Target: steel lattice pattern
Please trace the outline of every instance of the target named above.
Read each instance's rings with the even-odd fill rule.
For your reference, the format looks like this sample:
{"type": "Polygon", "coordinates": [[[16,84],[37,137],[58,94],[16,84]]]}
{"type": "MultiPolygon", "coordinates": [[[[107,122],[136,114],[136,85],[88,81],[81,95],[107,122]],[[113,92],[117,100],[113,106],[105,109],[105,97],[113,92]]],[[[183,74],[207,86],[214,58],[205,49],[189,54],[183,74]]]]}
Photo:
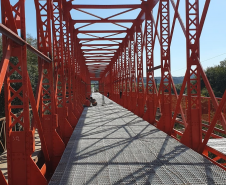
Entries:
{"type": "Polygon", "coordinates": [[[70,139],[59,164],[49,184],[51,185],[60,184],[64,185],[67,184],[150,184],[226,184],[226,174],[224,170],[213,164],[202,156],[175,140],[126,109],[106,98],[105,97],[106,106],[101,106],[102,99],[100,94],[96,93],[92,96],[98,101],[98,106],[84,109],[83,113],[70,139]]]}

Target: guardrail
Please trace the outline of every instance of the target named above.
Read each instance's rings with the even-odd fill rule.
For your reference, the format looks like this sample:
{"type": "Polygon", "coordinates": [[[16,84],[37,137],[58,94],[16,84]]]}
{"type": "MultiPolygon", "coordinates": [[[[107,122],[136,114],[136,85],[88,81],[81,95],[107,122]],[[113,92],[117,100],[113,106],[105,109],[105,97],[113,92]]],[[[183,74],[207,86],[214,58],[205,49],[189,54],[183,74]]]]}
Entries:
{"type": "MultiPolygon", "coordinates": [[[[206,133],[206,130],[208,130],[210,124],[216,112],[216,109],[215,109],[211,98],[209,97],[201,97],[201,110],[202,114],[201,115],[203,131],[203,135],[207,134],[206,133]]],[[[214,128],[214,133],[210,136],[213,138],[217,138],[226,137],[224,130],[222,128],[221,120],[218,120],[217,123],[214,128]]],[[[186,110],[188,107],[188,99],[187,95],[184,95],[181,102],[181,106],[184,113],[186,119],[186,110]]],[[[171,95],[172,97],[172,102],[171,106],[172,110],[175,110],[177,100],[175,95],[171,95]]],[[[222,110],[223,115],[226,116],[226,106],[225,104],[222,110]]],[[[182,126],[184,125],[183,122],[178,119],[175,121],[182,126]]],[[[222,98],[217,98],[218,103],[220,103],[221,99],[222,98]]]]}

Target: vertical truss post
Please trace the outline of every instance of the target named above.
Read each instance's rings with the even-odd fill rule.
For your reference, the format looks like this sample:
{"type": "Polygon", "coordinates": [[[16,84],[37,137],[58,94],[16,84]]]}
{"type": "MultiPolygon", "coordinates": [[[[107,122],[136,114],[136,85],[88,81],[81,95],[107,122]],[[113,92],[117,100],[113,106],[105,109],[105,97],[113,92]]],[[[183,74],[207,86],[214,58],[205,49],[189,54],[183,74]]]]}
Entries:
{"type": "MultiPolygon", "coordinates": [[[[55,99],[53,81],[53,63],[46,63],[48,62],[43,63],[41,58],[39,56],[38,61],[40,72],[43,77],[42,81],[41,100],[41,105],[40,112],[42,127],[44,132],[44,136],[46,140],[47,148],[49,153],[51,165],[51,171],[54,171],[59,162],[64,150],[65,146],[63,142],[60,137],[56,131],[56,129],[58,126],[58,118],[56,112],[55,99]]],[[[49,0],[43,1],[39,0],[35,0],[36,11],[37,17],[37,29],[38,27],[37,33],[38,47],[39,51],[52,58],[52,53],[51,32],[51,26],[50,22],[51,18],[51,1],[49,0]]]]}
{"type": "Polygon", "coordinates": [[[118,57],[117,60],[118,64],[117,68],[118,66],[117,70],[118,74],[118,81],[117,79],[118,83],[118,102],[116,103],[120,104],[121,100],[120,98],[121,86],[121,61],[120,52],[117,57],[118,57]]]}
{"type": "Polygon", "coordinates": [[[81,53],[82,53],[80,48],[81,48],[79,44],[78,45],[77,50],[78,48],[78,54],[77,52],[78,56],[77,69],[77,83],[78,93],[78,97],[77,102],[78,100],[78,106],[80,107],[81,113],[79,114],[81,114],[83,109],[82,106],[82,90],[83,86],[82,85],[81,70],[82,57],[81,53]]]}
{"type": "Polygon", "coordinates": [[[82,96],[82,105],[85,104],[86,96],[86,77],[87,73],[86,75],[85,65],[85,61],[84,58],[81,64],[81,72],[82,78],[83,84],[82,82],[83,86],[82,91],[83,89],[82,96]]]}
{"type": "Polygon", "coordinates": [[[67,103],[68,111],[68,120],[72,127],[74,128],[76,125],[78,121],[78,120],[74,113],[75,111],[73,102],[73,98],[74,92],[73,93],[74,87],[73,89],[74,84],[72,84],[74,75],[73,71],[74,69],[74,58],[72,52],[73,46],[72,42],[73,34],[73,25],[70,25],[69,15],[70,16],[69,12],[68,11],[68,14],[65,16],[66,18],[65,24],[66,28],[66,40],[67,40],[66,44],[65,51],[67,58],[66,68],[67,76],[67,93],[68,99],[67,103]]]}
{"type": "Polygon", "coordinates": [[[117,103],[118,96],[119,98],[118,92],[119,94],[118,89],[118,66],[117,53],[116,55],[115,70],[115,82],[114,80],[115,88],[115,100],[117,103]]]}
{"type": "Polygon", "coordinates": [[[123,79],[124,65],[123,66],[124,62],[124,58],[122,57],[123,49],[122,45],[123,47],[122,43],[119,47],[119,52],[120,50],[119,57],[119,68],[120,80],[120,84],[119,91],[120,95],[119,104],[122,105],[123,99],[122,101],[123,95],[123,79]]]}
{"type": "Polygon", "coordinates": [[[75,54],[75,60],[76,58],[75,63],[75,83],[76,81],[75,86],[76,86],[75,97],[76,101],[75,99],[75,105],[78,111],[78,113],[76,115],[77,117],[80,116],[81,112],[81,107],[80,107],[78,99],[79,99],[79,89],[78,85],[79,87],[78,82],[79,82],[78,77],[78,69],[79,53],[79,49],[78,49],[79,47],[77,39],[77,34],[74,30],[74,38],[75,38],[74,42],[75,46],[74,45],[75,51],[74,50],[75,54]]]}
{"type": "Polygon", "coordinates": [[[130,106],[129,104],[131,87],[130,86],[130,70],[131,72],[130,63],[130,43],[128,38],[126,41],[125,56],[125,76],[126,84],[125,82],[126,90],[125,101],[124,105],[128,110],[130,106]]]}
{"type": "Polygon", "coordinates": [[[82,77],[82,73],[81,68],[82,70],[81,66],[82,60],[82,55],[83,54],[79,53],[79,57],[78,68],[79,84],[79,88],[80,86],[79,91],[79,103],[81,107],[82,105],[82,94],[83,88],[82,77]]]}
{"type": "Polygon", "coordinates": [[[84,65],[85,61],[84,60],[83,55],[81,55],[82,57],[81,56],[80,69],[81,83],[82,86],[81,91],[82,89],[81,94],[81,105],[83,105],[85,100],[85,93],[86,95],[85,88],[85,80],[84,82],[85,77],[84,79],[85,74],[84,65]]]}
{"type": "Polygon", "coordinates": [[[53,32],[54,54],[54,61],[58,63],[54,65],[57,67],[57,79],[56,84],[57,110],[59,123],[59,127],[58,132],[66,145],[73,131],[73,129],[68,120],[68,109],[66,106],[66,85],[65,81],[66,75],[65,69],[66,63],[65,59],[64,42],[63,18],[62,11],[62,0],[60,0],[58,1],[53,2],[53,10],[52,14],[53,20],[53,32]]]}
{"type": "Polygon", "coordinates": [[[120,45],[117,53],[117,101],[118,105],[120,102],[120,98],[121,84],[121,67],[120,52],[120,45]]]}
{"type": "Polygon", "coordinates": [[[74,32],[74,28],[73,24],[70,24],[71,43],[72,50],[71,48],[72,65],[71,75],[72,81],[72,87],[73,95],[72,93],[73,99],[73,104],[72,102],[73,108],[73,113],[78,120],[80,116],[79,109],[79,107],[77,105],[77,92],[76,73],[77,72],[76,67],[77,60],[76,56],[77,57],[76,53],[78,52],[76,52],[77,46],[76,48],[77,44],[76,42],[77,36],[75,30],[74,32]]]}
{"type": "Polygon", "coordinates": [[[115,59],[115,77],[114,81],[115,87],[115,102],[119,101],[118,100],[119,95],[118,82],[118,59],[117,54],[116,52],[115,59]]]}
{"type": "Polygon", "coordinates": [[[122,43],[121,54],[121,59],[122,65],[121,63],[122,78],[122,94],[121,105],[124,106],[125,106],[126,92],[126,82],[125,84],[126,80],[126,71],[125,73],[126,69],[126,60],[125,55],[126,57],[125,52],[125,42],[122,43]]]}
{"type": "Polygon", "coordinates": [[[80,90],[80,94],[79,92],[80,98],[79,97],[80,102],[80,106],[83,107],[84,95],[83,90],[84,90],[83,75],[83,67],[82,65],[84,62],[83,54],[80,46],[80,59],[78,65],[79,63],[78,68],[78,72],[79,78],[80,88],[81,86],[80,90]]]}
{"type": "MultiPolygon", "coordinates": [[[[34,138],[35,130],[34,126],[30,124],[29,105],[29,100],[33,106],[32,109],[35,117],[37,118],[36,123],[42,134],[42,129],[40,124],[40,120],[38,116],[37,109],[35,106],[35,100],[33,94],[31,91],[29,78],[27,70],[27,49],[26,45],[20,46],[15,43],[4,36],[3,37],[3,51],[8,50],[8,44],[12,46],[11,56],[15,58],[9,62],[9,66],[6,74],[4,84],[5,88],[5,103],[6,125],[7,149],[8,180],[8,184],[12,185],[16,184],[20,185],[43,184],[47,184],[47,181],[44,176],[46,169],[45,163],[40,170],[31,157],[31,156],[35,149],[35,145],[34,138]],[[14,113],[19,111],[22,112],[18,115],[14,115],[14,113]],[[13,74],[14,78],[12,79],[13,74]]],[[[22,39],[26,40],[25,13],[25,1],[19,0],[13,7],[8,0],[6,0],[1,2],[1,9],[2,23],[10,29],[16,34],[18,34],[17,30],[20,29],[22,39]]],[[[43,152],[46,156],[46,162],[48,162],[49,158],[47,150],[45,150],[46,145],[45,141],[41,143],[44,145],[43,152]]],[[[40,139],[43,138],[41,134],[40,139]]]]}
{"type": "Polygon", "coordinates": [[[80,83],[81,87],[80,96],[80,104],[83,105],[84,95],[84,86],[83,75],[83,71],[84,73],[82,63],[84,62],[82,53],[80,59],[81,57],[81,59],[79,63],[79,69],[80,83]]]}
{"type": "Polygon", "coordinates": [[[181,139],[181,142],[191,148],[197,151],[199,146],[202,142],[201,109],[201,99],[200,78],[201,70],[197,58],[200,59],[199,44],[199,37],[197,37],[197,33],[199,30],[199,0],[186,0],[186,36],[187,58],[187,71],[189,75],[187,75],[187,86],[188,102],[188,106],[186,111],[187,117],[187,121],[188,125],[185,130],[185,131],[181,139]],[[194,43],[198,43],[197,47],[198,48],[193,48],[194,43]],[[195,53],[191,51],[195,49],[195,53]]]}
{"type": "Polygon", "coordinates": [[[171,89],[170,64],[170,47],[169,43],[170,31],[170,22],[169,17],[170,19],[169,4],[169,0],[160,0],[160,30],[161,30],[160,34],[161,60],[161,87],[160,91],[159,96],[161,96],[161,109],[162,115],[158,124],[157,123],[157,128],[169,134],[171,133],[171,121],[172,117],[171,112],[171,89]]]}
{"type": "Polygon", "coordinates": [[[134,33],[131,33],[130,48],[130,59],[131,73],[130,84],[131,82],[130,101],[130,105],[129,110],[133,112],[134,112],[136,107],[137,101],[137,96],[136,91],[137,93],[136,82],[136,73],[135,56],[135,48],[134,33]]]}
{"type": "Polygon", "coordinates": [[[115,79],[115,61],[113,57],[112,61],[111,72],[111,93],[109,97],[111,100],[115,101],[115,81],[114,83],[115,79]]]}
{"type": "Polygon", "coordinates": [[[80,112],[82,112],[81,104],[80,100],[81,102],[80,96],[81,96],[80,92],[81,94],[81,86],[80,71],[80,65],[79,67],[81,58],[80,53],[80,47],[78,42],[77,47],[77,60],[75,61],[77,61],[76,65],[77,63],[76,68],[76,73],[77,77],[76,75],[77,83],[77,103],[80,108],[80,112]]]}
{"type": "Polygon", "coordinates": [[[113,98],[115,99],[113,99],[116,103],[117,99],[116,101],[117,95],[117,58],[115,57],[116,58],[113,66],[114,72],[114,76],[113,80],[114,86],[114,91],[113,94],[114,92],[114,97],[113,98]]]}
{"type": "Polygon", "coordinates": [[[153,44],[153,23],[151,17],[151,10],[147,9],[146,11],[145,18],[145,23],[146,41],[145,43],[146,57],[146,98],[147,96],[146,103],[147,109],[143,117],[143,119],[147,121],[152,124],[154,124],[155,120],[155,85],[154,74],[154,70],[150,71],[154,66],[153,49],[154,49],[153,44]]]}
{"type": "Polygon", "coordinates": [[[108,71],[110,71],[109,75],[110,75],[109,90],[109,97],[107,98],[112,99],[113,95],[114,87],[113,81],[113,77],[114,71],[113,70],[114,64],[112,59],[110,66],[110,70],[108,71]]]}
{"type": "MultiPolygon", "coordinates": [[[[71,94],[70,87],[71,89],[70,78],[70,64],[69,47],[69,43],[68,24],[68,18],[67,16],[67,21],[64,19],[62,26],[63,40],[62,42],[63,46],[63,51],[64,69],[64,73],[65,91],[65,103],[68,110],[68,119],[69,117],[69,112],[70,112],[69,108],[71,101],[71,94]]],[[[64,16],[62,17],[66,17],[64,16]]]]}
{"type": "Polygon", "coordinates": [[[135,114],[136,114],[141,117],[143,117],[144,111],[144,101],[145,103],[144,95],[144,91],[143,74],[143,52],[142,27],[141,25],[137,25],[136,28],[136,52],[137,70],[137,105],[135,110],[135,114]]]}
{"type": "Polygon", "coordinates": [[[121,105],[124,106],[125,95],[126,91],[125,84],[125,45],[126,44],[122,43],[121,48],[121,88],[122,92],[121,99],[121,105]]]}
{"type": "Polygon", "coordinates": [[[109,81],[110,79],[109,84],[109,97],[108,98],[113,100],[113,96],[114,86],[113,82],[114,80],[114,57],[111,61],[110,65],[109,76],[110,74],[110,78],[109,81]]]}
{"type": "Polygon", "coordinates": [[[76,77],[75,75],[76,81],[76,104],[75,106],[77,107],[79,114],[75,116],[80,117],[81,113],[82,115],[82,110],[83,110],[81,105],[80,102],[80,87],[79,72],[79,67],[80,55],[79,51],[80,52],[78,40],[77,39],[77,34],[76,32],[74,33],[75,35],[74,37],[76,38],[75,41],[75,50],[76,60],[75,69],[76,77]]]}

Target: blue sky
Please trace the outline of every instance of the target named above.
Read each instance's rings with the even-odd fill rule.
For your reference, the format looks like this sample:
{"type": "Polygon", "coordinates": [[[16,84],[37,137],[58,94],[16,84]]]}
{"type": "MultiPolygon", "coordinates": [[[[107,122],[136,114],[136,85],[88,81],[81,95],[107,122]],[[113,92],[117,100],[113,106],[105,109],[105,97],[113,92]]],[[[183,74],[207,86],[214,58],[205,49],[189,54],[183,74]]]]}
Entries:
{"type": "MultiPolygon", "coordinates": [[[[216,0],[211,2],[201,37],[200,44],[200,57],[201,63],[204,69],[211,66],[218,65],[220,61],[224,60],[226,57],[226,21],[224,13],[226,10],[226,0],[216,0]]],[[[186,68],[186,41],[182,31],[177,20],[171,47],[171,70],[173,76],[184,76],[186,68]]],[[[26,0],[26,17],[27,33],[31,34],[34,37],[36,37],[36,14],[35,10],[34,1],[30,0],[26,0]]],[[[136,4],[141,2],[138,0],[116,0],[112,1],[108,0],[77,0],[73,3],[84,4],[129,4],[136,4]]],[[[120,11],[116,10],[88,10],[91,12],[100,16],[104,18],[120,11]]],[[[155,44],[154,59],[154,65],[156,66],[160,64],[160,49],[159,44],[157,41],[155,44]]],[[[94,18],[78,12],[72,10],[72,18],[75,19],[94,19],[94,18]]],[[[181,0],[179,8],[179,12],[184,22],[185,22],[185,0],[181,0]]],[[[108,26],[96,25],[90,26],[89,29],[103,29],[107,27],[107,29],[120,29],[110,24],[106,25],[108,26]]],[[[122,18],[129,19],[135,18],[139,12],[137,9],[136,11],[117,17],[118,19],[122,18]]],[[[200,17],[202,12],[205,0],[200,0],[200,17]]],[[[174,12],[172,6],[171,5],[170,10],[170,19],[172,23],[174,12]]],[[[155,19],[156,17],[158,7],[156,6],[153,11],[155,19]]],[[[155,70],[155,76],[160,76],[160,70],[155,70]]],[[[16,0],[11,0],[12,4],[16,2],[16,0]]]]}

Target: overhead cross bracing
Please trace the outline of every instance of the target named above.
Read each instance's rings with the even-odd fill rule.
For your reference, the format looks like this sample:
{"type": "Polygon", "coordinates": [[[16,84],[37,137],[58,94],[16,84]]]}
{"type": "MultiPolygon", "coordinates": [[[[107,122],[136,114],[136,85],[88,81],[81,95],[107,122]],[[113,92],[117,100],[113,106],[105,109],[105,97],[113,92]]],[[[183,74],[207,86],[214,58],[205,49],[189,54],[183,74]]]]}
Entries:
{"type": "Polygon", "coordinates": [[[99,78],[102,77],[108,66],[117,56],[126,41],[131,35],[131,34],[135,28],[136,24],[144,19],[145,14],[144,12],[146,8],[152,9],[158,1],[153,1],[148,4],[144,1],[139,4],[126,4],[99,5],[77,4],[72,1],[66,4],[66,9],[71,11],[74,10],[73,14],[76,14],[75,11],[84,13],[80,15],[88,15],[93,19],[78,19],[83,16],[75,17],[71,16],[71,22],[74,26],[78,35],[78,40],[81,47],[81,51],[83,54],[85,63],[88,65],[88,69],[91,76],[98,73],[99,78]],[[113,14],[107,17],[102,17],[93,13],[91,13],[94,8],[95,12],[110,9],[113,14]],[[134,19],[127,19],[119,18],[135,10],[139,10],[134,13],[134,19]],[[98,72],[94,70],[98,66],[99,70],[98,72]],[[92,29],[86,29],[88,28],[92,25],[92,29]],[[80,26],[81,22],[84,25],[80,26]],[[130,23],[129,25],[123,23],[130,23]],[[103,29],[98,30],[99,27],[103,29]]]}

